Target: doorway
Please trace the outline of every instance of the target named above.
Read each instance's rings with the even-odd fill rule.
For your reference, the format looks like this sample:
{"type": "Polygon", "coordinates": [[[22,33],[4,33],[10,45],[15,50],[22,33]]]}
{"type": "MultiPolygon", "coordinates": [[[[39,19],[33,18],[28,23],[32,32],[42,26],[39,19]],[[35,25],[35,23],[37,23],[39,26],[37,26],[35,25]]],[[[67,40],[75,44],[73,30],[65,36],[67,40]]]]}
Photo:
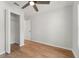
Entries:
{"type": "Polygon", "coordinates": [[[15,50],[15,49],[19,48],[24,45],[24,30],[23,25],[24,27],[24,21],[23,14],[20,13],[15,11],[10,10],[6,10],[6,26],[5,24],[6,28],[6,34],[5,32],[6,36],[6,41],[5,50],[7,54],[8,52],[8,54],[15,50]]]}
{"type": "Polygon", "coordinates": [[[11,44],[11,52],[12,52],[20,47],[20,16],[16,14],[13,13],[11,13],[11,27],[10,28],[11,28],[11,40],[10,40],[10,44],[11,44]],[[16,48],[15,47],[16,47],[16,48]],[[14,48],[15,48],[15,49],[14,48]]]}

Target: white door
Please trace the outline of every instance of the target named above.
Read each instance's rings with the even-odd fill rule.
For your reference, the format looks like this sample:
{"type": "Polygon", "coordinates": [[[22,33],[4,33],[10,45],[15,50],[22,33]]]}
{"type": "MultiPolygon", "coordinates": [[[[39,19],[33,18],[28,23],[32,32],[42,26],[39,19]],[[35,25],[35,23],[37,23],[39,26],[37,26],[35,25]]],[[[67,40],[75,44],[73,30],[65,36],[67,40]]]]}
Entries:
{"type": "Polygon", "coordinates": [[[11,46],[10,42],[11,36],[11,13],[13,13],[19,15],[20,16],[19,20],[20,18],[20,24],[19,22],[20,27],[19,31],[20,29],[20,40],[19,38],[20,42],[19,45],[22,46],[24,45],[24,15],[14,11],[8,10],[6,10],[6,26],[5,24],[6,28],[6,48],[5,46],[6,50],[5,48],[6,53],[9,53],[7,54],[11,53],[11,46]]]}

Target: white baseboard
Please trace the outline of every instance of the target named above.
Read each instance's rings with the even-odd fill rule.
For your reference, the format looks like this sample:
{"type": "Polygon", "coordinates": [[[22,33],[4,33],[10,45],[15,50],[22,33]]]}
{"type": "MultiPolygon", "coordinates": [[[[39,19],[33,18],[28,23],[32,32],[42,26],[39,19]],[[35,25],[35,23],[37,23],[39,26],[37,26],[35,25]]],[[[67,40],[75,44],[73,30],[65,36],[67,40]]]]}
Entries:
{"type": "Polygon", "coordinates": [[[29,37],[25,38],[23,39],[25,40],[31,40],[31,38],[29,37]]]}
{"type": "Polygon", "coordinates": [[[76,51],[72,49],[73,55],[74,53],[75,58],[79,58],[79,57],[76,52],[76,51]]]}
{"type": "Polygon", "coordinates": [[[0,51],[0,55],[5,54],[5,51],[1,52],[0,51]]]}
{"type": "Polygon", "coordinates": [[[64,47],[59,46],[52,44],[47,43],[39,41],[31,40],[32,41],[43,44],[56,47],[61,48],[72,51],[72,49],[64,47]]]}
{"type": "Polygon", "coordinates": [[[21,44],[20,47],[24,46],[24,44],[21,44]]]}

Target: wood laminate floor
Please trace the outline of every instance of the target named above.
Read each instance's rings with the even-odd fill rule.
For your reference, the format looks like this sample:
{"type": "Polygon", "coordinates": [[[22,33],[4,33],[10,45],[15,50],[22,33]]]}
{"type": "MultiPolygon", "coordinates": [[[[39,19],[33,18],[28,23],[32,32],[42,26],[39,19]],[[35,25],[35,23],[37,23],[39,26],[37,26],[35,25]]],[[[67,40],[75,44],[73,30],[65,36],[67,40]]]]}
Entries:
{"type": "Polygon", "coordinates": [[[12,49],[10,50],[13,51],[9,54],[4,54],[0,56],[2,58],[73,58],[74,56],[72,52],[72,51],[67,50],[55,47],[42,44],[31,41],[27,40],[26,42],[25,40],[25,45],[20,48],[18,45],[19,44],[16,44],[12,45],[12,49]]]}

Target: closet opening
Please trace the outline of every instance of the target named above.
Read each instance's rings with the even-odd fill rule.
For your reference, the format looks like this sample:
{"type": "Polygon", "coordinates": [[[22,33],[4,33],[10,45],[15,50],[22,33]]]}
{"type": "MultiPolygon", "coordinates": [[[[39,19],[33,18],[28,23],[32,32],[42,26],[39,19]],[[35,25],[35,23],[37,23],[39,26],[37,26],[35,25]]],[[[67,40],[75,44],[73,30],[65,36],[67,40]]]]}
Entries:
{"type": "Polygon", "coordinates": [[[11,52],[14,52],[15,50],[20,48],[20,16],[16,14],[12,13],[10,13],[11,15],[11,19],[10,17],[11,21],[10,23],[12,24],[10,25],[11,27],[10,26],[11,30],[10,29],[11,33],[10,31],[11,35],[10,43],[11,47],[11,52]]]}

